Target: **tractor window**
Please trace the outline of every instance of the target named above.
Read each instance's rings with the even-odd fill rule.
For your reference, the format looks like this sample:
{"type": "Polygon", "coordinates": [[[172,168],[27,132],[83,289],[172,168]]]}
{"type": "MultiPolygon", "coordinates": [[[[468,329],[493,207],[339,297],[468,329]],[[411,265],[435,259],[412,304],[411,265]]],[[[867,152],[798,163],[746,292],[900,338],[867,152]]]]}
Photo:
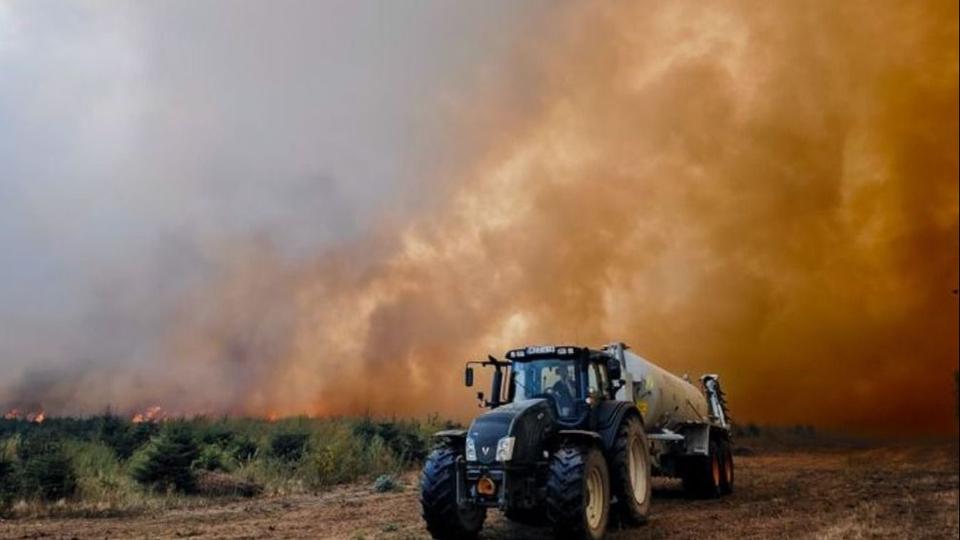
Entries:
{"type": "Polygon", "coordinates": [[[550,369],[544,369],[540,371],[541,377],[540,387],[544,389],[550,388],[559,383],[561,379],[558,371],[550,369]]]}
{"type": "Polygon", "coordinates": [[[588,390],[590,394],[606,396],[606,392],[608,384],[605,368],[596,362],[588,366],[588,390]]]}
{"type": "Polygon", "coordinates": [[[588,392],[591,394],[595,394],[599,393],[601,388],[601,384],[600,380],[598,376],[597,365],[592,365],[588,367],[588,392]]]}
{"type": "Polygon", "coordinates": [[[562,417],[571,417],[575,415],[579,394],[579,379],[577,375],[576,364],[570,361],[548,359],[514,363],[513,367],[515,375],[514,381],[515,397],[519,400],[537,397],[551,397],[556,402],[558,415],[562,417]]]}

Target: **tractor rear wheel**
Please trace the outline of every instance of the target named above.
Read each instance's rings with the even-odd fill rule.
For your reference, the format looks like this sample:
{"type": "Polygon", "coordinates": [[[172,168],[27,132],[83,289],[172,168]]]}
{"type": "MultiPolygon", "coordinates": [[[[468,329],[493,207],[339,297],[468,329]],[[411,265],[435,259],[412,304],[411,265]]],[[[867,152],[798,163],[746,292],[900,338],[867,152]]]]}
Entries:
{"type": "Polygon", "coordinates": [[[432,538],[445,539],[475,538],[482,528],[486,513],[484,508],[475,506],[459,507],[457,503],[457,458],[462,454],[452,447],[444,446],[433,451],[426,460],[421,477],[421,498],[422,514],[432,538]]]}
{"type": "Polygon", "coordinates": [[[595,447],[564,446],[553,454],[549,466],[546,505],[548,518],[552,524],[556,537],[570,539],[600,540],[605,534],[609,518],[610,506],[610,488],[609,473],[603,454],[595,447]]]}
{"type": "Polygon", "coordinates": [[[715,498],[721,496],[722,466],[722,458],[720,454],[720,447],[717,441],[711,439],[707,456],[687,457],[682,477],[684,490],[690,495],[697,498],[715,498]]]}
{"type": "Polygon", "coordinates": [[[631,417],[624,421],[619,430],[615,441],[611,466],[613,492],[617,499],[617,511],[622,521],[628,525],[639,525],[646,522],[649,513],[652,488],[651,479],[651,463],[648,444],[643,426],[639,418],[631,417]]]}

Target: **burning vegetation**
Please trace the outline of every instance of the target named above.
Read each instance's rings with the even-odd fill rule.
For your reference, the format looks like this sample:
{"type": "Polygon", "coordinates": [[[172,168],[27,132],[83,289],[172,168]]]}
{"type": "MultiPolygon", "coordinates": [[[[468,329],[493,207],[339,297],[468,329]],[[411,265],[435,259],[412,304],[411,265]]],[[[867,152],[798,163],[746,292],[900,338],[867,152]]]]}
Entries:
{"type": "Polygon", "coordinates": [[[131,422],[135,424],[147,422],[148,423],[156,423],[167,419],[167,415],[160,406],[154,405],[147,408],[141,412],[134,413],[131,418],[131,422]]]}
{"type": "Polygon", "coordinates": [[[33,423],[41,423],[45,421],[46,416],[43,410],[39,410],[31,412],[24,412],[14,407],[3,415],[3,419],[8,420],[20,420],[33,423]]]}

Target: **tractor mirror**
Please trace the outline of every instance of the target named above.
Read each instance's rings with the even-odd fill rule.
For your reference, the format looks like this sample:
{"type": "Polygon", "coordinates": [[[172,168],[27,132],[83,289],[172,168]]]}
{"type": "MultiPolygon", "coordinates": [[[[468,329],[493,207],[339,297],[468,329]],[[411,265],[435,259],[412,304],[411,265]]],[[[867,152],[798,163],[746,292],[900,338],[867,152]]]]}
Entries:
{"type": "Polygon", "coordinates": [[[465,370],[465,379],[464,379],[466,387],[472,387],[474,382],[474,373],[472,367],[467,367],[465,370]]]}

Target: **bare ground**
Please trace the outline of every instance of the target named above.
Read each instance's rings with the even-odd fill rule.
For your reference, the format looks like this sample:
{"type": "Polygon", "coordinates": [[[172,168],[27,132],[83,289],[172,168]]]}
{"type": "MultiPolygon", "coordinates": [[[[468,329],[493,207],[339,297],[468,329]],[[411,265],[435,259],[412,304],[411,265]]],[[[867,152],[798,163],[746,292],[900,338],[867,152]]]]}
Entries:
{"type": "MultiPolygon", "coordinates": [[[[737,458],[737,493],[724,499],[706,501],[685,499],[674,482],[657,483],[651,522],[639,528],[610,531],[611,540],[677,538],[958,538],[958,452],[956,444],[935,446],[862,449],[805,450],[801,452],[764,453],[737,458]]],[[[415,473],[405,477],[402,492],[375,494],[368,484],[343,486],[323,494],[222,501],[213,504],[118,518],[24,518],[0,522],[0,538],[298,538],[389,539],[428,538],[419,516],[415,473]]],[[[513,525],[496,512],[490,512],[481,539],[549,539],[548,530],[513,525]]]]}

